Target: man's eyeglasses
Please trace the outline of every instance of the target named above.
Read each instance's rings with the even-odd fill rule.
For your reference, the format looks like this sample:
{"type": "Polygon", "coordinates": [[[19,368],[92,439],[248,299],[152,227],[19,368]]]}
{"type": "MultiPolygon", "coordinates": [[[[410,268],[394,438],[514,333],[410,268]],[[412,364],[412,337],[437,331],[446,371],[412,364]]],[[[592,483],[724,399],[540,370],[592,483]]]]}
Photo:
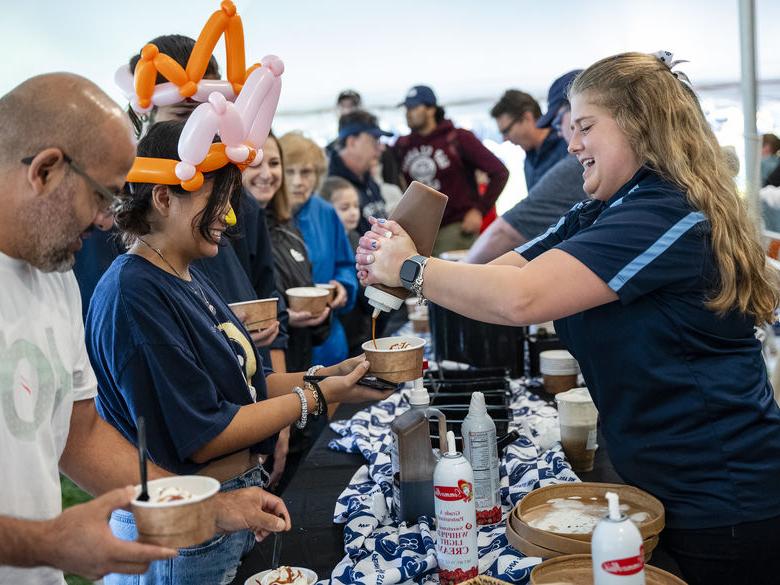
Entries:
{"type": "Polygon", "coordinates": [[[502,137],[506,139],[511,130],[516,123],[519,122],[519,118],[515,118],[510,122],[503,128],[499,128],[499,131],[502,136],[502,137]]]}
{"type": "MultiPolygon", "coordinates": [[[[66,153],[62,152],[64,160],[74,172],[84,178],[88,185],[98,194],[101,204],[101,210],[108,213],[112,213],[119,201],[119,192],[114,192],[102,185],[92,177],[74,161],[66,153]]],[[[30,165],[36,156],[31,156],[21,159],[21,162],[26,165],[30,165]]]]}

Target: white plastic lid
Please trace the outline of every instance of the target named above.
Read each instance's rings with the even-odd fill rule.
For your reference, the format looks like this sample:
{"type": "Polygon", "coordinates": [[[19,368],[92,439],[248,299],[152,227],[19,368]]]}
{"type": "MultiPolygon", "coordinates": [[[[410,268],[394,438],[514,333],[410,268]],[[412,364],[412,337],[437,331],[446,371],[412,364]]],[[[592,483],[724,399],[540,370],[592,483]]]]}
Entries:
{"type": "Polygon", "coordinates": [[[483,393],[475,390],[472,394],[469,409],[469,415],[483,415],[487,413],[484,395],[483,393]]]}
{"type": "Polygon", "coordinates": [[[542,374],[551,375],[575,375],[579,373],[579,367],[575,358],[567,350],[549,350],[540,353],[540,370],[542,374]]]}
{"type": "Polygon", "coordinates": [[[424,386],[424,382],[423,378],[418,378],[414,380],[413,387],[410,393],[409,401],[412,406],[428,406],[430,403],[430,399],[428,391],[424,386]]]}
{"type": "Polygon", "coordinates": [[[364,293],[370,305],[375,308],[374,317],[376,317],[379,311],[389,312],[392,310],[399,310],[405,299],[399,298],[391,294],[385,292],[373,286],[368,286],[364,293]]]}
{"type": "Polygon", "coordinates": [[[555,395],[556,402],[588,403],[592,403],[592,398],[587,387],[581,387],[579,388],[575,388],[555,395]]]}

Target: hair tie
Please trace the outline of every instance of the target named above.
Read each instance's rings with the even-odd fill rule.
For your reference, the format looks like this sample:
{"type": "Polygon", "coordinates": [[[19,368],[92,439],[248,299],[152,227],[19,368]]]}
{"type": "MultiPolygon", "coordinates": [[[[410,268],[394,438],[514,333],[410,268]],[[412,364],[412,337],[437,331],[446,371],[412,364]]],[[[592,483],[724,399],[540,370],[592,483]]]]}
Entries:
{"type": "Polygon", "coordinates": [[[673,71],[674,67],[681,63],[686,63],[690,61],[686,60],[674,60],[673,52],[661,50],[651,54],[666,66],[669,71],[675,78],[691,87],[692,85],[691,81],[685,73],[681,71],[673,71]]]}

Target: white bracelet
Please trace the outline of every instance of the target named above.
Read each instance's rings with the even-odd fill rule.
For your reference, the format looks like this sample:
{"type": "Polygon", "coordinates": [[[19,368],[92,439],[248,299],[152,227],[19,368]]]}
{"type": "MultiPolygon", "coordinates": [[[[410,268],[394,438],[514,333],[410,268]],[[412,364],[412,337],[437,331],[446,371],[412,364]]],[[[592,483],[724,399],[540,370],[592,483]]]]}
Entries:
{"type": "Polygon", "coordinates": [[[307,371],[307,376],[314,376],[321,369],[325,367],[324,365],[315,365],[310,367],[307,371]]]}
{"type": "Polygon", "coordinates": [[[293,392],[297,394],[300,400],[301,404],[301,417],[295,424],[297,428],[301,429],[305,428],[307,423],[308,413],[308,406],[306,397],[303,389],[297,386],[293,388],[293,392]]]}

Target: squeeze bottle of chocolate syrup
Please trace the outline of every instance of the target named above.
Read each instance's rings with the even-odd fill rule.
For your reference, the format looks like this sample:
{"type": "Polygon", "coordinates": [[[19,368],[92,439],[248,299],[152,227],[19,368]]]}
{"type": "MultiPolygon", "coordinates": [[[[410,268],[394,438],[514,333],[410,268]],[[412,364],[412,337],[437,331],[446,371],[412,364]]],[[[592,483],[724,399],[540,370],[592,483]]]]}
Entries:
{"type": "MultiPolygon", "coordinates": [[[[447,196],[417,181],[413,181],[409,186],[393,212],[388,218],[397,222],[409,235],[414,242],[419,255],[430,256],[432,252],[448,199],[447,196]]],[[[375,284],[366,288],[365,293],[369,303],[374,309],[372,318],[376,319],[382,310],[386,312],[399,309],[410,293],[405,287],[389,287],[379,284],[375,284]]]]}

